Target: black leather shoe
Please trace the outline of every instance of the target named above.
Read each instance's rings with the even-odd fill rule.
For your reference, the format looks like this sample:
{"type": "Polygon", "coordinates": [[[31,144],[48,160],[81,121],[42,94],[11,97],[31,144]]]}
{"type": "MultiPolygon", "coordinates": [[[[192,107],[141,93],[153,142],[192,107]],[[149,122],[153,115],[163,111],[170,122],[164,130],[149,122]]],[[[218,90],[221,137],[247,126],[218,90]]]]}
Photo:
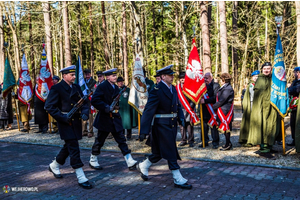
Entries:
{"type": "Polygon", "coordinates": [[[132,166],[127,168],[131,171],[136,170],[137,169],[136,165],[137,167],[137,162],[132,166]]]}
{"type": "Polygon", "coordinates": [[[48,132],[46,131],[42,131],[42,134],[46,134],[48,132]]]}
{"type": "Polygon", "coordinates": [[[89,181],[87,181],[83,183],[78,183],[80,187],[81,187],[85,189],[92,189],[93,188],[91,184],[90,185],[89,181]]]}
{"type": "Polygon", "coordinates": [[[194,143],[190,143],[189,146],[190,147],[194,147],[194,143]]]}
{"type": "Polygon", "coordinates": [[[213,148],[214,149],[218,149],[218,145],[213,145],[212,149],[213,148]]]}
{"type": "Polygon", "coordinates": [[[39,131],[35,131],[34,133],[42,133],[42,130],[37,130],[39,131]]]}
{"type": "Polygon", "coordinates": [[[89,166],[93,169],[98,170],[102,170],[104,168],[100,166],[92,166],[89,162],[89,166]]]}
{"type": "Polygon", "coordinates": [[[222,145],[222,149],[221,147],[220,151],[225,151],[233,149],[232,148],[232,144],[230,143],[227,147],[225,146],[223,147],[222,145]]]}
{"type": "Polygon", "coordinates": [[[184,189],[192,189],[192,185],[191,185],[187,183],[181,185],[174,183],[174,187],[184,189]]]}
{"type": "Polygon", "coordinates": [[[59,179],[64,177],[60,174],[55,174],[50,167],[49,165],[49,168],[48,168],[50,172],[52,172],[55,178],[59,178],[59,179]]]}
{"type": "Polygon", "coordinates": [[[186,142],[182,142],[177,146],[184,146],[188,144],[186,142]]]}
{"type": "Polygon", "coordinates": [[[23,132],[28,132],[28,130],[26,129],[23,129],[19,131],[23,132]]]}
{"type": "MultiPolygon", "coordinates": [[[[203,143],[202,143],[197,147],[202,148],[203,148],[203,143]]],[[[205,143],[205,147],[208,147],[210,145],[207,143],[205,143]]]]}
{"type": "Polygon", "coordinates": [[[144,175],[141,171],[139,167],[139,164],[137,164],[136,167],[137,169],[140,173],[141,178],[145,181],[148,181],[148,176],[144,175]]]}

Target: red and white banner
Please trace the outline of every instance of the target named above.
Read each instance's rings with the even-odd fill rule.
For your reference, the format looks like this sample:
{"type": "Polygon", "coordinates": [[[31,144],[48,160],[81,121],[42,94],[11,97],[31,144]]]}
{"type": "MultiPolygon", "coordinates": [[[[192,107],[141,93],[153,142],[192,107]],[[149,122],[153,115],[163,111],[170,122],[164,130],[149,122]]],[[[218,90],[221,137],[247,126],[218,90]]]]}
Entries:
{"type": "Polygon", "coordinates": [[[39,75],[38,86],[35,91],[35,92],[37,96],[41,101],[45,102],[52,86],[53,84],[52,77],[48,62],[47,57],[45,50],[45,44],[43,44],[43,50],[42,54],[40,70],[39,75]]]}
{"type": "Polygon", "coordinates": [[[33,92],[31,78],[29,73],[28,66],[26,59],[25,54],[23,54],[19,79],[19,83],[18,96],[19,101],[26,105],[28,105],[33,96],[33,92]]]}
{"type": "MultiPolygon", "coordinates": [[[[208,124],[212,129],[214,126],[218,126],[218,124],[216,120],[215,113],[212,107],[213,104],[205,104],[211,116],[210,121],[209,119],[208,124]]],[[[208,99],[209,97],[207,93],[203,95],[204,99],[208,99]]]]}
{"type": "Polygon", "coordinates": [[[190,114],[191,120],[192,125],[196,125],[200,123],[199,119],[195,112],[194,112],[190,106],[189,102],[187,100],[182,92],[181,84],[179,84],[176,86],[177,94],[178,92],[178,97],[185,110],[190,114]]]}
{"type": "MultiPolygon", "coordinates": [[[[234,104],[232,103],[231,107],[229,111],[226,116],[224,114],[220,106],[217,111],[217,113],[219,118],[221,122],[221,124],[219,126],[218,130],[222,133],[230,132],[230,128],[229,125],[232,119],[233,113],[234,104]]],[[[218,100],[218,95],[217,97],[217,102],[218,100]]]]}
{"type": "Polygon", "coordinates": [[[183,87],[183,93],[196,104],[198,104],[203,95],[206,91],[206,85],[204,81],[203,71],[202,68],[199,56],[195,42],[194,38],[192,44],[192,49],[189,56],[188,63],[186,69],[185,81],[183,87]]]}

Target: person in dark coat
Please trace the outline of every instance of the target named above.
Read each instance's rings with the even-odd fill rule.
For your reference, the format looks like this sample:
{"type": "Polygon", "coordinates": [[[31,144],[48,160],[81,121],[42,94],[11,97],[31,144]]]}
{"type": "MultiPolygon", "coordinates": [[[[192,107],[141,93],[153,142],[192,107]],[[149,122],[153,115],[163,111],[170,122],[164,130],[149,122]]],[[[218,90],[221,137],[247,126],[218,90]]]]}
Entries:
{"type": "Polygon", "coordinates": [[[7,98],[3,98],[2,90],[3,82],[0,86],[0,128],[2,128],[4,130],[11,130],[12,128],[11,124],[13,123],[13,117],[12,100],[12,96],[11,91],[9,91],[6,97],[7,98]]]}
{"type": "MultiPolygon", "coordinates": [[[[59,135],[58,130],[57,122],[52,116],[51,119],[53,131],[52,130],[53,135],[54,133],[58,133],[59,135]]],[[[53,81],[53,85],[54,85],[58,84],[60,80],[59,76],[54,75],[52,79],[53,81]]]]}
{"type": "MultiPolygon", "coordinates": [[[[204,75],[204,79],[206,84],[207,89],[207,93],[209,98],[207,99],[202,98],[199,103],[202,104],[203,114],[203,120],[205,145],[207,148],[209,140],[208,134],[209,128],[211,131],[211,133],[213,149],[217,149],[219,144],[219,133],[216,126],[211,127],[208,123],[212,116],[211,115],[207,107],[207,104],[214,104],[216,101],[216,96],[220,86],[218,83],[215,83],[212,74],[209,72],[204,75]]],[[[203,144],[202,143],[198,146],[203,149],[203,144]]],[[[202,138],[202,134],[200,134],[201,136],[201,141],[203,141],[202,138]]]]}
{"type": "Polygon", "coordinates": [[[156,80],[155,86],[159,85],[158,84],[161,80],[160,74],[158,73],[154,76],[156,79],[156,80]]]}
{"type": "Polygon", "coordinates": [[[191,189],[193,186],[188,184],[185,178],[184,179],[179,171],[180,167],[176,161],[181,159],[179,155],[176,144],[177,128],[177,121],[184,127],[184,116],[179,101],[175,87],[172,84],[175,72],[171,69],[173,65],[170,65],[157,71],[161,74],[162,81],[151,91],[141,119],[140,140],[141,141],[145,140],[145,135],[149,134],[151,127],[152,129],[152,137],[151,148],[152,154],[136,166],[141,173],[141,178],[146,181],[148,178],[148,173],[150,166],[154,163],[156,163],[163,158],[167,160],[169,168],[172,172],[174,180],[174,186],[184,189],[191,189]]]}
{"type": "MultiPolygon", "coordinates": [[[[185,119],[185,126],[181,126],[180,124],[181,137],[182,135],[181,144],[180,142],[179,146],[184,146],[186,145],[189,144],[189,147],[194,147],[194,129],[193,125],[191,121],[191,117],[189,113],[184,107],[181,102],[180,100],[179,102],[181,106],[185,119]],[[187,142],[188,140],[188,143],[187,142]]],[[[181,72],[179,75],[179,78],[181,91],[183,90],[183,86],[185,79],[185,72],[181,72]]],[[[191,110],[195,111],[195,103],[192,102],[187,96],[183,94],[185,98],[187,101],[186,103],[190,106],[191,110]]]]}
{"type": "Polygon", "coordinates": [[[148,93],[149,92],[154,88],[154,82],[152,80],[148,79],[148,77],[146,75],[146,71],[143,67],[144,78],[145,76],[145,81],[148,93]]]}
{"type": "MultiPolygon", "coordinates": [[[[299,91],[297,91],[297,87],[299,87],[300,85],[300,67],[296,67],[294,70],[294,74],[295,80],[293,81],[291,85],[288,89],[289,94],[291,99],[298,99],[299,93],[299,91]]],[[[296,124],[297,108],[295,105],[292,109],[290,119],[291,133],[293,141],[290,143],[286,145],[290,146],[295,146],[295,130],[296,124]]],[[[298,105],[299,107],[299,102],[298,105]]]]}
{"type": "MultiPolygon", "coordinates": [[[[121,116],[122,120],[123,130],[124,136],[125,134],[125,130],[127,131],[127,135],[126,136],[127,140],[130,140],[132,135],[132,127],[133,129],[136,125],[136,120],[133,115],[134,111],[135,111],[133,107],[128,104],[128,102],[130,90],[128,87],[123,93],[119,101],[119,105],[120,109],[119,112],[121,116]]],[[[122,77],[118,77],[117,82],[117,84],[119,88],[119,90],[122,90],[124,86],[124,80],[122,77]]]]}
{"type": "MultiPolygon", "coordinates": [[[[43,133],[43,134],[47,133],[48,129],[48,125],[49,121],[48,118],[48,114],[44,108],[45,106],[45,102],[39,99],[38,96],[35,91],[34,94],[34,114],[35,124],[38,124],[39,129],[33,133],[43,133]]],[[[35,88],[39,87],[38,86],[39,76],[37,76],[36,80],[36,84],[35,88]]]]}
{"type": "MultiPolygon", "coordinates": [[[[90,108],[89,116],[88,125],[89,123],[89,127],[87,130],[87,121],[82,121],[83,132],[82,135],[84,136],[88,136],[89,138],[93,137],[94,134],[93,129],[93,113],[92,115],[91,110],[90,108]]],[[[92,90],[93,92],[95,91],[95,87],[97,83],[93,78],[91,75],[91,70],[89,69],[85,69],[84,72],[85,78],[84,80],[88,88],[88,95],[92,90]]]]}
{"type": "Polygon", "coordinates": [[[98,128],[98,134],[93,145],[91,154],[89,164],[92,169],[100,170],[103,168],[99,165],[97,156],[100,155],[101,149],[109,133],[113,133],[112,134],[115,140],[118,144],[118,146],[122,153],[125,159],[128,168],[131,170],[135,169],[137,161],[133,159],[131,155],[131,151],[128,147],[126,143],[126,138],[123,132],[122,120],[119,111],[119,107],[117,103],[115,107],[111,106],[115,98],[120,92],[118,86],[115,84],[117,80],[117,67],[103,72],[106,76],[106,80],[98,86],[92,98],[91,103],[98,111],[97,115],[94,122],[94,127],[98,128]]]}
{"type": "Polygon", "coordinates": [[[76,66],[72,65],[59,71],[63,74],[63,80],[59,83],[52,86],[49,94],[45,104],[45,108],[50,115],[58,122],[58,127],[61,139],[65,141],[65,143],[63,147],[51,164],[49,166],[49,171],[51,171],[56,178],[62,178],[59,168],[59,166],[64,164],[67,158],[70,157],[70,163],[73,169],[75,170],[79,185],[86,189],[91,189],[92,187],[85,175],[82,168],[84,164],[82,162],[80,158],[80,152],[78,140],[82,139],[82,128],[81,119],[88,120],[89,112],[89,101],[85,100],[80,110],[78,110],[69,120],[67,113],[71,111],[74,106],[83,96],[80,86],[74,83],[75,79],[75,74],[76,66]]]}
{"type": "Polygon", "coordinates": [[[102,71],[97,71],[96,74],[98,76],[98,80],[96,84],[97,86],[105,81],[105,77],[102,71]]]}
{"type": "Polygon", "coordinates": [[[221,81],[221,86],[219,89],[217,93],[216,102],[213,106],[215,113],[219,113],[217,115],[217,120],[219,124],[219,131],[225,134],[226,142],[224,146],[219,150],[224,151],[232,149],[232,144],[230,140],[230,131],[232,130],[233,112],[234,95],[234,91],[230,83],[231,79],[231,77],[229,73],[222,73],[220,77],[221,81]],[[224,122],[223,123],[224,120],[228,123],[224,126],[222,126],[224,122]],[[220,115],[220,112],[224,113],[220,115]],[[229,117],[230,115],[231,113],[231,117],[229,117]]]}

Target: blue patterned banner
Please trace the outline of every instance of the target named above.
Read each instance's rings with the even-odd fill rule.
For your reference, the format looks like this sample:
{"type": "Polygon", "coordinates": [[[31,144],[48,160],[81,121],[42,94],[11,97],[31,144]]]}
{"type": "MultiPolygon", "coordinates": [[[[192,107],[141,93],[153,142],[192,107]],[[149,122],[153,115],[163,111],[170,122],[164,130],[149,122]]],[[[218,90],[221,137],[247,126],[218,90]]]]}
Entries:
{"type": "Polygon", "coordinates": [[[283,118],[287,115],[289,107],[289,105],[288,90],[286,86],[287,84],[286,78],[286,74],[283,56],[283,51],[281,41],[279,34],[278,34],[275,53],[274,61],[274,65],[272,73],[272,77],[271,96],[271,103],[283,118]]]}

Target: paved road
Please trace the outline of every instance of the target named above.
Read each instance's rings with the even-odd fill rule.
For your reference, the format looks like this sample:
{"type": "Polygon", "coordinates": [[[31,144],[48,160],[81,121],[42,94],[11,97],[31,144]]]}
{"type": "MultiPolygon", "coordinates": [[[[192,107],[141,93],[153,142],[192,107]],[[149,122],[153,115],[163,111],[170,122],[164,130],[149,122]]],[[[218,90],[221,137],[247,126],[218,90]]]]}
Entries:
{"type": "MultiPolygon", "coordinates": [[[[14,187],[37,187],[38,191],[32,192],[26,192],[22,191],[16,192],[11,191],[7,193],[0,191],[0,199],[227,199],[278,199],[282,200],[287,199],[300,199],[300,171],[282,170],[258,167],[186,160],[179,161],[182,173],[189,181],[193,186],[193,190],[184,190],[173,187],[172,175],[168,169],[166,161],[163,160],[152,166],[149,175],[149,181],[145,182],[140,178],[137,171],[128,171],[123,156],[119,153],[103,152],[99,160],[104,168],[102,171],[94,171],[88,167],[88,162],[90,151],[86,150],[81,150],[81,156],[85,165],[84,170],[88,178],[92,181],[94,188],[90,190],[84,190],[78,186],[76,176],[70,166],[68,160],[61,170],[62,174],[64,175],[64,179],[55,179],[51,173],[47,170],[49,164],[60,149],[59,147],[6,143],[0,143],[0,187],[7,185],[12,189],[14,187]]],[[[142,160],[144,156],[138,155],[132,155],[135,159],[142,160]]]]}

